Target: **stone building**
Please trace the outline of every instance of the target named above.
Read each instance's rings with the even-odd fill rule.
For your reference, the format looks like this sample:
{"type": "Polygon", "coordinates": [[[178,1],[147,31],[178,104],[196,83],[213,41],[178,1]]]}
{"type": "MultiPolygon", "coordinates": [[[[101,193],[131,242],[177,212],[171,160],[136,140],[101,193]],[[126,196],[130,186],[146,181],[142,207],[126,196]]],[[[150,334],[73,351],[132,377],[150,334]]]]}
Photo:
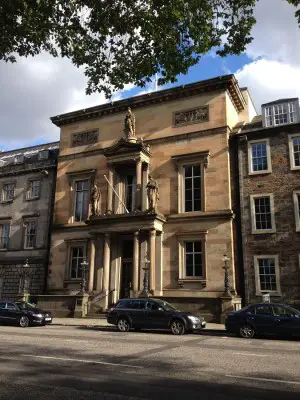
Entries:
{"type": "Polygon", "coordinates": [[[81,288],[83,269],[81,264],[86,256],[88,264],[86,276],[89,296],[87,307],[96,302],[100,309],[105,309],[122,297],[138,296],[143,289],[144,265],[149,269],[149,290],[154,297],[163,297],[179,307],[204,314],[209,321],[220,318],[220,299],[224,291],[223,254],[227,254],[230,259],[229,281],[234,301],[239,302],[236,285],[236,275],[233,251],[233,211],[231,199],[231,176],[228,145],[229,131],[240,121],[251,120],[256,113],[247,90],[241,90],[234,76],[229,75],[152,93],[58,116],[52,118],[52,122],[60,128],[60,151],[58,166],[48,284],[49,293],[54,297],[48,299],[54,309],[55,298],[62,305],[67,296],[79,294],[81,288]]]}
{"type": "Polygon", "coordinates": [[[233,149],[232,154],[236,171],[236,198],[241,210],[236,212],[240,215],[239,227],[241,240],[238,255],[239,265],[244,269],[244,288],[246,304],[262,301],[262,294],[270,293],[271,301],[279,301],[300,307],[300,134],[300,123],[299,102],[297,98],[283,99],[262,105],[262,116],[257,116],[249,123],[240,123],[233,132],[233,149]]]}
{"type": "Polygon", "coordinates": [[[45,287],[49,248],[49,227],[52,216],[58,148],[58,142],[45,145],[36,146],[0,153],[0,298],[15,299],[29,292],[34,296],[43,292],[45,287]]]}

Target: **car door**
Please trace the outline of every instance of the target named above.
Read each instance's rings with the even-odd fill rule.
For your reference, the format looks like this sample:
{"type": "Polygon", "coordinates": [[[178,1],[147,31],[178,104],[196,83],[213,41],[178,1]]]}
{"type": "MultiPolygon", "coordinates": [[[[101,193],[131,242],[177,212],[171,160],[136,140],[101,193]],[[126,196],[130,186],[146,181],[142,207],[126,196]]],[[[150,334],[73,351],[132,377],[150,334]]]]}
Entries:
{"type": "Polygon", "coordinates": [[[131,307],[128,310],[132,323],[133,327],[143,327],[145,324],[145,300],[131,300],[129,306],[127,307],[131,307]]]}
{"type": "Polygon", "coordinates": [[[6,305],[6,314],[7,322],[10,323],[15,323],[19,318],[21,314],[21,310],[20,309],[15,303],[11,302],[7,302],[6,305]]]}
{"type": "Polygon", "coordinates": [[[255,313],[251,317],[254,321],[254,325],[257,333],[273,334],[276,333],[275,319],[272,308],[269,304],[262,304],[260,305],[256,305],[255,308],[255,313]]]}
{"type": "Polygon", "coordinates": [[[157,303],[153,301],[150,300],[146,302],[146,318],[150,328],[160,329],[164,329],[168,328],[169,317],[167,312],[157,303]]]}
{"type": "Polygon", "coordinates": [[[6,302],[1,301],[0,304],[0,323],[5,323],[6,319],[5,317],[6,315],[6,302]]]}
{"type": "Polygon", "coordinates": [[[288,308],[281,305],[274,305],[272,306],[275,319],[276,329],[277,333],[281,335],[300,335],[300,315],[296,315],[293,311],[288,308]]]}

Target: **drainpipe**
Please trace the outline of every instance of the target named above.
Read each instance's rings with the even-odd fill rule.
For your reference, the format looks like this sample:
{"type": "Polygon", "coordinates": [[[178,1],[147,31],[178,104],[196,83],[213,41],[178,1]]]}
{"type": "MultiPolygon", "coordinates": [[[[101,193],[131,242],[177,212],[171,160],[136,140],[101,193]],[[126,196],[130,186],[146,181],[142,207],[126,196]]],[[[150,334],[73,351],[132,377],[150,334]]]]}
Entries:
{"type": "MultiPolygon", "coordinates": [[[[54,210],[55,197],[56,187],[57,164],[57,158],[56,161],[56,168],[51,170],[52,174],[52,188],[51,199],[49,204],[50,208],[49,218],[48,225],[48,235],[47,246],[46,261],[44,279],[43,291],[44,295],[47,291],[48,275],[49,270],[50,252],[51,243],[52,231],[53,222],[54,210]]],[[[57,153],[57,157],[58,159],[58,155],[57,153]]]]}

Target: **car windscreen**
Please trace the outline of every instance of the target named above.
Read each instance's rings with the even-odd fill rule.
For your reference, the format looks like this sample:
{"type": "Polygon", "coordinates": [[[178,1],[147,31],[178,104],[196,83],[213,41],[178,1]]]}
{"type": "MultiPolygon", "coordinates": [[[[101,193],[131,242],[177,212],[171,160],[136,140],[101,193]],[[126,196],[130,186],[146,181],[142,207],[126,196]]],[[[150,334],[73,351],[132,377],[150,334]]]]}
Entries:
{"type": "Polygon", "coordinates": [[[156,301],[161,307],[167,311],[172,311],[172,310],[176,311],[177,309],[167,302],[162,300],[156,300],[156,301]]]}
{"type": "Polygon", "coordinates": [[[300,311],[290,306],[285,307],[292,311],[294,315],[296,315],[300,317],[300,311]]]}
{"type": "Polygon", "coordinates": [[[27,302],[16,302],[16,303],[19,307],[19,308],[24,309],[31,310],[29,309],[34,309],[36,308],[35,305],[27,302]]]}

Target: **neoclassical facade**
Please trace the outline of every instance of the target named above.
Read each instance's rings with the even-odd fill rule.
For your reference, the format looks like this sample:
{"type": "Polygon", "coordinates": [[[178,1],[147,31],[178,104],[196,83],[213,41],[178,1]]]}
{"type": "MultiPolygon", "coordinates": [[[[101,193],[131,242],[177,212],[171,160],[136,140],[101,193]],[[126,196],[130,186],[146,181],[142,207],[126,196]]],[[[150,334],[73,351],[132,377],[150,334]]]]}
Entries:
{"type": "Polygon", "coordinates": [[[233,224],[234,212],[231,200],[231,174],[228,145],[229,132],[238,122],[251,120],[255,111],[247,90],[240,88],[234,76],[229,75],[152,93],[58,116],[52,118],[52,122],[60,128],[60,151],[58,165],[48,284],[49,293],[56,295],[74,295],[80,291],[83,271],[81,265],[85,257],[88,263],[86,278],[90,301],[104,310],[120,298],[138,296],[143,289],[144,270],[145,264],[149,269],[149,290],[152,296],[164,298],[184,309],[204,314],[208,320],[215,320],[220,312],[219,300],[224,291],[224,274],[222,257],[226,253],[230,259],[229,282],[232,294],[238,303],[236,280],[236,267],[234,261],[233,224]]]}

